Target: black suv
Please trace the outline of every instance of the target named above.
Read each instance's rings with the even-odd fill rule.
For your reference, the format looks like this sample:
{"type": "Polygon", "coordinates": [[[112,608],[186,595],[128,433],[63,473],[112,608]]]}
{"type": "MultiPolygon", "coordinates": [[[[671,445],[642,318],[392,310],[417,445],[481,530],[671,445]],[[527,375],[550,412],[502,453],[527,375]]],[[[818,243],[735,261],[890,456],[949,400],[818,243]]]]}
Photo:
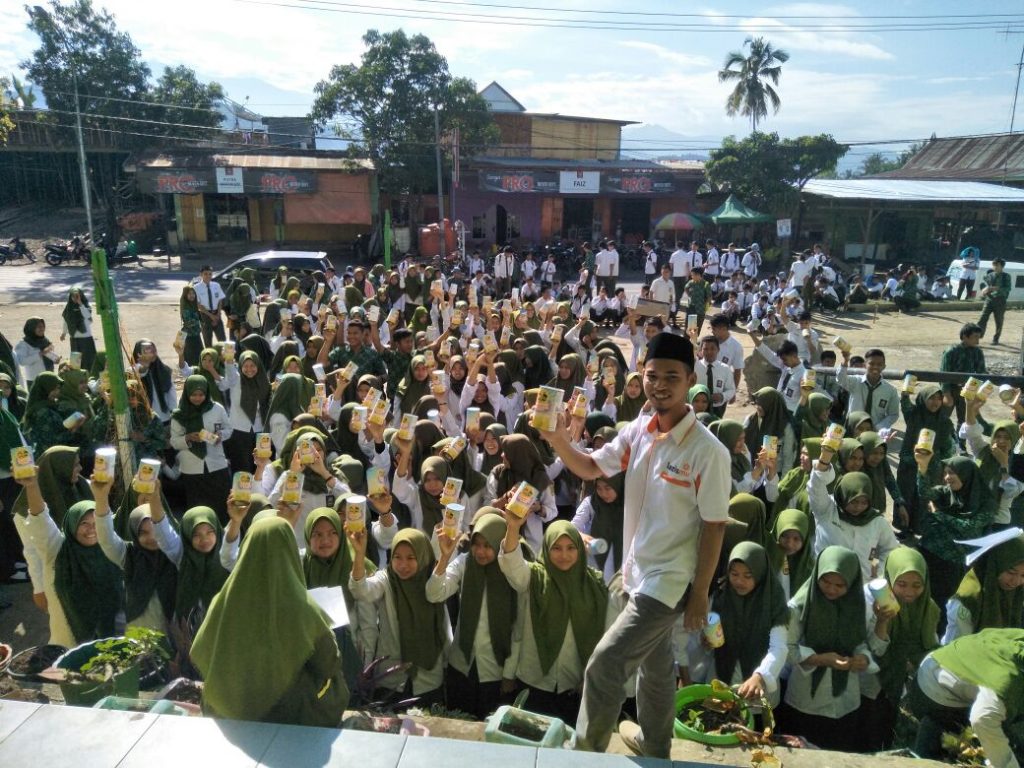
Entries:
{"type": "Polygon", "coordinates": [[[304,290],[312,284],[311,275],[317,271],[324,272],[333,266],[323,251],[265,251],[247,255],[237,260],[223,270],[214,274],[213,279],[221,285],[225,290],[242,269],[254,269],[257,275],[255,288],[259,294],[266,292],[278,269],[283,266],[287,268],[289,276],[298,276],[304,290]]]}

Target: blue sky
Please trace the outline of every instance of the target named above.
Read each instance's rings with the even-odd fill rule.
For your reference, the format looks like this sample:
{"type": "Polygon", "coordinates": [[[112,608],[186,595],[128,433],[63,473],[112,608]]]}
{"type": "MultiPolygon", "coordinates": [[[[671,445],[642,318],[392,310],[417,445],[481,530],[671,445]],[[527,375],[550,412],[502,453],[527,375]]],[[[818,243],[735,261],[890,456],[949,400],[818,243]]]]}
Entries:
{"type": "MultiPolygon", "coordinates": [[[[473,78],[480,87],[496,79],[530,110],[637,120],[645,126],[625,132],[626,147],[642,148],[641,135],[659,146],[683,150],[716,144],[725,134],[745,135],[750,124],[723,113],[728,88],[715,77],[727,52],[740,48],[746,35],[762,35],[790,53],[779,89],[783,108],[764,125],[786,136],[826,132],[841,140],[863,141],[1007,131],[1017,67],[1024,38],[1024,9],[1019,2],[992,1],[975,5],[987,14],[1019,14],[1011,28],[917,31],[799,29],[802,24],[886,25],[923,22],[920,18],[897,20],[870,17],[963,15],[973,6],[960,2],[895,0],[841,4],[724,2],[692,3],[640,0],[478,0],[482,3],[559,8],[554,12],[421,0],[366,0],[349,4],[321,2],[336,12],[221,0],[179,0],[159,6],[152,0],[94,0],[114,14],[121,29],[130,34],[156,73],[166,64],[192,66],[202,78],[222,82],[230,96],[267,115],[304,114],[312,99],[312,86],[335,64],[357,61],[363,49],[360,37],[369,28],[388,30],[400,27],[430,36],[455,74],[473,78]],[[564,20],[585,18],[615,25],[654,22],[649,29],[554,29],[516,24],[524,17],[564,20]],[[511,18],[480,24],[422,19],[426,12],[501,14],[511,18]],[[670,31],[659,26],[672,21],[707,25],[702,31],[670,31]],[[637,13],[695,14],[690,18],[640,17],[637,13]],[[571,15],[580,11],[629,11],[630,15],[571,15]],[[404,14],[415,18],[385,17],[382,13],[404,14]]],[[[0,4],[0,73],[11,73],[36,44],[19,2],[0,4]]],[[[977,21],[968,16],[935,20],[945,24],[977,21]]],[[[1017,129],[1024,127],[1024,105],[1018,105],[1017,129]]],[[[286,5],[305,5],[304,0],[279,0],[286,5]]]]}

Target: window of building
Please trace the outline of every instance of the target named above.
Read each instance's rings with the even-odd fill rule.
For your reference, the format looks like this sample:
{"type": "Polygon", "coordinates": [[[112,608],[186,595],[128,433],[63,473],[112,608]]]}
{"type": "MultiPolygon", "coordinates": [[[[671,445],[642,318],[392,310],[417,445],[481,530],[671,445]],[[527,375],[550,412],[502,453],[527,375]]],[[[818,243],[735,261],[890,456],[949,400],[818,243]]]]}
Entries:
{"type": "Polygon", "coordinates": [[[474,215],[472,219],[472,239],[483,239],[487,237],[486,230],[486,216],[482,215],[474,215]]]}
{"type": "Polygon", "coordinates": [[[510,240],[521,236],[521,227],[520,216],[516,214],[507,214],[506,224],[507,240],[510,240]]]}

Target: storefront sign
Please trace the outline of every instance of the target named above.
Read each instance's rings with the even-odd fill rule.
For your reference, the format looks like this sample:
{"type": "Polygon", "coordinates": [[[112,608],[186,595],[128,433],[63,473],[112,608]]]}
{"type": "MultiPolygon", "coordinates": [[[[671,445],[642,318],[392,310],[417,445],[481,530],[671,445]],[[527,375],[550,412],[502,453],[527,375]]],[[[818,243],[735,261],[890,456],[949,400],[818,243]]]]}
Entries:
{"type": "Polygon", "coordinates": [[[480,170],[478,178],[479,189],[485,191],[508,193],[558,193],[558,179],[556,173],[552,171],[490,171],[480,170]]]}
{"type": "Polygon", "coordinates": [[[559,192],[563,194],[598,194],[601,190],[601,173],[596,171],[559,171],[559,192]]]}
{"type": "Polygon", "coordinates": [[[217,192],[229,194],[241,194],[244,192],[243,179],[243,169],[232,167],[219,167],[215,169],[216,174],[217,192]]]}
{"type": "Polygon", "coordinates": [[[258,184],[254,190],[247,183],[246,190],[266,194],[278,194],[311,193],[316,191],[317,187],[316,173],[308,171],[281,171],[264,171],[257,174],[258,184]]]}
{"type": "Polygon", "coordinates": [[[196,194],[212,191],[214,187],[214,181],[213,174],[206,170],[158,170],[144,169],[139,171],[138,180],[140,190],[145,193],[196,194]]]}
{"type": "Polygon", "coordinates": [[[601,192],[606,194],[627,195],[644,195],[667,194],[676,192],[676,186],[675,179],[669,174],[653,172],[615,171],[603,174],[601,182],[601,192]]]}

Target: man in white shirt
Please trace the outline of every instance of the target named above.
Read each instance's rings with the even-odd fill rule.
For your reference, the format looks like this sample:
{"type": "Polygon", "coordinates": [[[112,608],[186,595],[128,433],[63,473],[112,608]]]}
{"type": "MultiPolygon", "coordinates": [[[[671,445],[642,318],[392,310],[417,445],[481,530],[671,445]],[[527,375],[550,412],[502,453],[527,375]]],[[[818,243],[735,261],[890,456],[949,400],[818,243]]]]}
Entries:
{"type": "Polygon", "coordinates": [[[658,273],[658,253],[650,242],[644,241],[641,246],[644,256],[645,284],[650,285],[658,273]]]}
{"type": "Polygon", "coordinates": [[[515,260],[514,251],[511,246],[505,246],[503,250],[499,252],[495,258],[494,267],[494,275],[496,282],[496,289],[498,298],[505,298],[510,294],[512,279],[515,267],[515,260]]]}
{"type": "Polygon", "coordinates": [[[536,273],[538,266],[536,262],[532,251],[527,253],[525,258],[520,267],[523,278],[532,278],[536,273]]]}
{"type": "Polygon", "coordinates": [[[586,481],[624,472],[623,587],[630,596],[627,605],[597,645],[587,666],[577,727],[578,749],[605,752],[624,700],[625,684],[636,672],[639,726],[622,723],[619,728],[628,746],[644,755],[667,759],[670,753],[676,683],[673,672],[672,631],[681,612],[687,631],[699,631],[707,624],[708,594],[721,549],[731,487],[728,452],[699,422],[686,402],[695,363],[692,344],[682,336],[661,332],[649,343],[644,365],[644,390],[653,410],[629,423],[615,439],[590,455],[577,448],[568,429],[542,433],[570,472],[586,481]]]}
{"type": "Polygon", "coordinates": [[[554,253],[550,253],[545,261],[541,263],[540,267],[541,279],[541,283],[543,287],[548,287],[552,285],[556,278],[558,269],[554,253]]]}
{"type": "Polygon", "coordinates": [[[609,257],[611,272],[611,279],[607,287],[608,295],[614,295],[617,283],[617,279],[619,275],[620,263],[620,255],[617,250],[615,241],[609,239],[608,244],[609,257]]]}
{"type": "Polygon", "coordinates": [[[715,246],[715,241],[709,238],[706,242],[706,258],[704,264],[705,270],[705,274],[708,279],[712,278],[720,274],[720,267],[721,261],[719,252],[715,246]]]}
{"type": "Polygon", "coordinates": [[[735,249],[734,243],[729,243],[726,250],[720,257],[720,271],[723,277],[728,278],[740,270],[740,258],[735,249]]]}
{"type": "Polygon", "coordinates": [[[719,349],[716,359],[726,365],[730,366],[733,370],[734,390],[738,388],[742,372],[745,366],[743,346],[737,338],[731,334],[728,319],[719,315],[715,315],[710,320],[711,331],[718,342],[719,349]]]}
{"type": "Polygon", "coordinates": [[[653,301],[664,302],[668,303],[669,307],[669,314],[674,317],[676,305],[675,283],[671,275],[671,267],[666,265],[661,268],[661,276],[653,280],[650,285],[650,296],[653,301]]]}
{"type": "Polygon", "coordinates": [[[775,388],[783,395],[787,408],[791,414],[795,413],[800,401],[800,384],[805,372],[804,366],[800,360],[796,345],[788,339],[781,344],[777,354],[764,344],[760,334],[752,334],[756,352],[760,353],[769,363],[780,370],[779,385],[775,388]]]}
{"type": "Polygon", "coordinates": [[[696,240],[691,245],[690,251],[683,251],[681,244],[677,244],[677,250],[671,254],[669,261],[672,271],[672,277],[675,289],[674,293],[677,298],[681,297],[683,289],[689,278],[690,272],[692,268],[696,263],[697,252],[696,249],[696,240]]]}
{"type": "Polygon", "coordinates": [[[727,404],[734,402],[736,393],[734,372],[731,367],[717,360],[719,349],[718,339],[712,334],[700,338],[700,358],[696,362],[694,371],[697,383],[707,386],[711,393],[711,411],[720,418],[724,416],[727,404]]]}
{"type": "Polygon", "coordinates": [[[900,415],[900,396],[895,386],[881,377],[887,361],[882,349],[871,348],[865,354],[865,374],[852,376],[846,371],[850,358],[850,352],[843,352],[843,361],[837,372],[838,385],[849,393],[847,414],[856,411],[863,411],[869,414],[875,431],[886,428],[893,428],[900,415]]]}
{"type": "Polygon", "coordinates": [[[205,265],[200,268],[200,278],[194,285],[199,306],[201,323],[201,331],[205,347],[211,347],[214,337],[221,341],[226,339],[221,314],[222,304],[226,297],[224,292],[220,285],[212,280],[212,266],[205,265]]]}
{"type": "Polygon", "coordinates": [[[798,350],[798,355],[805,365],[817,365],[820,361],[821,346],[819,333],[811,328],[812,314],[809,310],[803,310],[796,317],[796,322],[786,319],[787,338],[795,344],[798,350]]]}
{"type": "Polygon", "coordinates": [[[478,250],[474,250],[468,260],[468,272],[467,274],[475,276],[478,272],[485,272],[485,263],[478,250]]]}
{"type": "Polygon", "coordinates": [[[799,292],[803,290],[805,280],[809,277],[811,270],[811,265],[807,262],[807,257],[805,253],[799,253],[795,261],[791,265],[787,283],[787,288],[796,288],[799,292]]]}
{"type": "Polygon", "coordinates": [[[745,275],[751,279],[756,279],[762,263],[762,258],[759,243],[752,243],[750,248],[744,255],[741,262],[742,269],[745,275]]]}

